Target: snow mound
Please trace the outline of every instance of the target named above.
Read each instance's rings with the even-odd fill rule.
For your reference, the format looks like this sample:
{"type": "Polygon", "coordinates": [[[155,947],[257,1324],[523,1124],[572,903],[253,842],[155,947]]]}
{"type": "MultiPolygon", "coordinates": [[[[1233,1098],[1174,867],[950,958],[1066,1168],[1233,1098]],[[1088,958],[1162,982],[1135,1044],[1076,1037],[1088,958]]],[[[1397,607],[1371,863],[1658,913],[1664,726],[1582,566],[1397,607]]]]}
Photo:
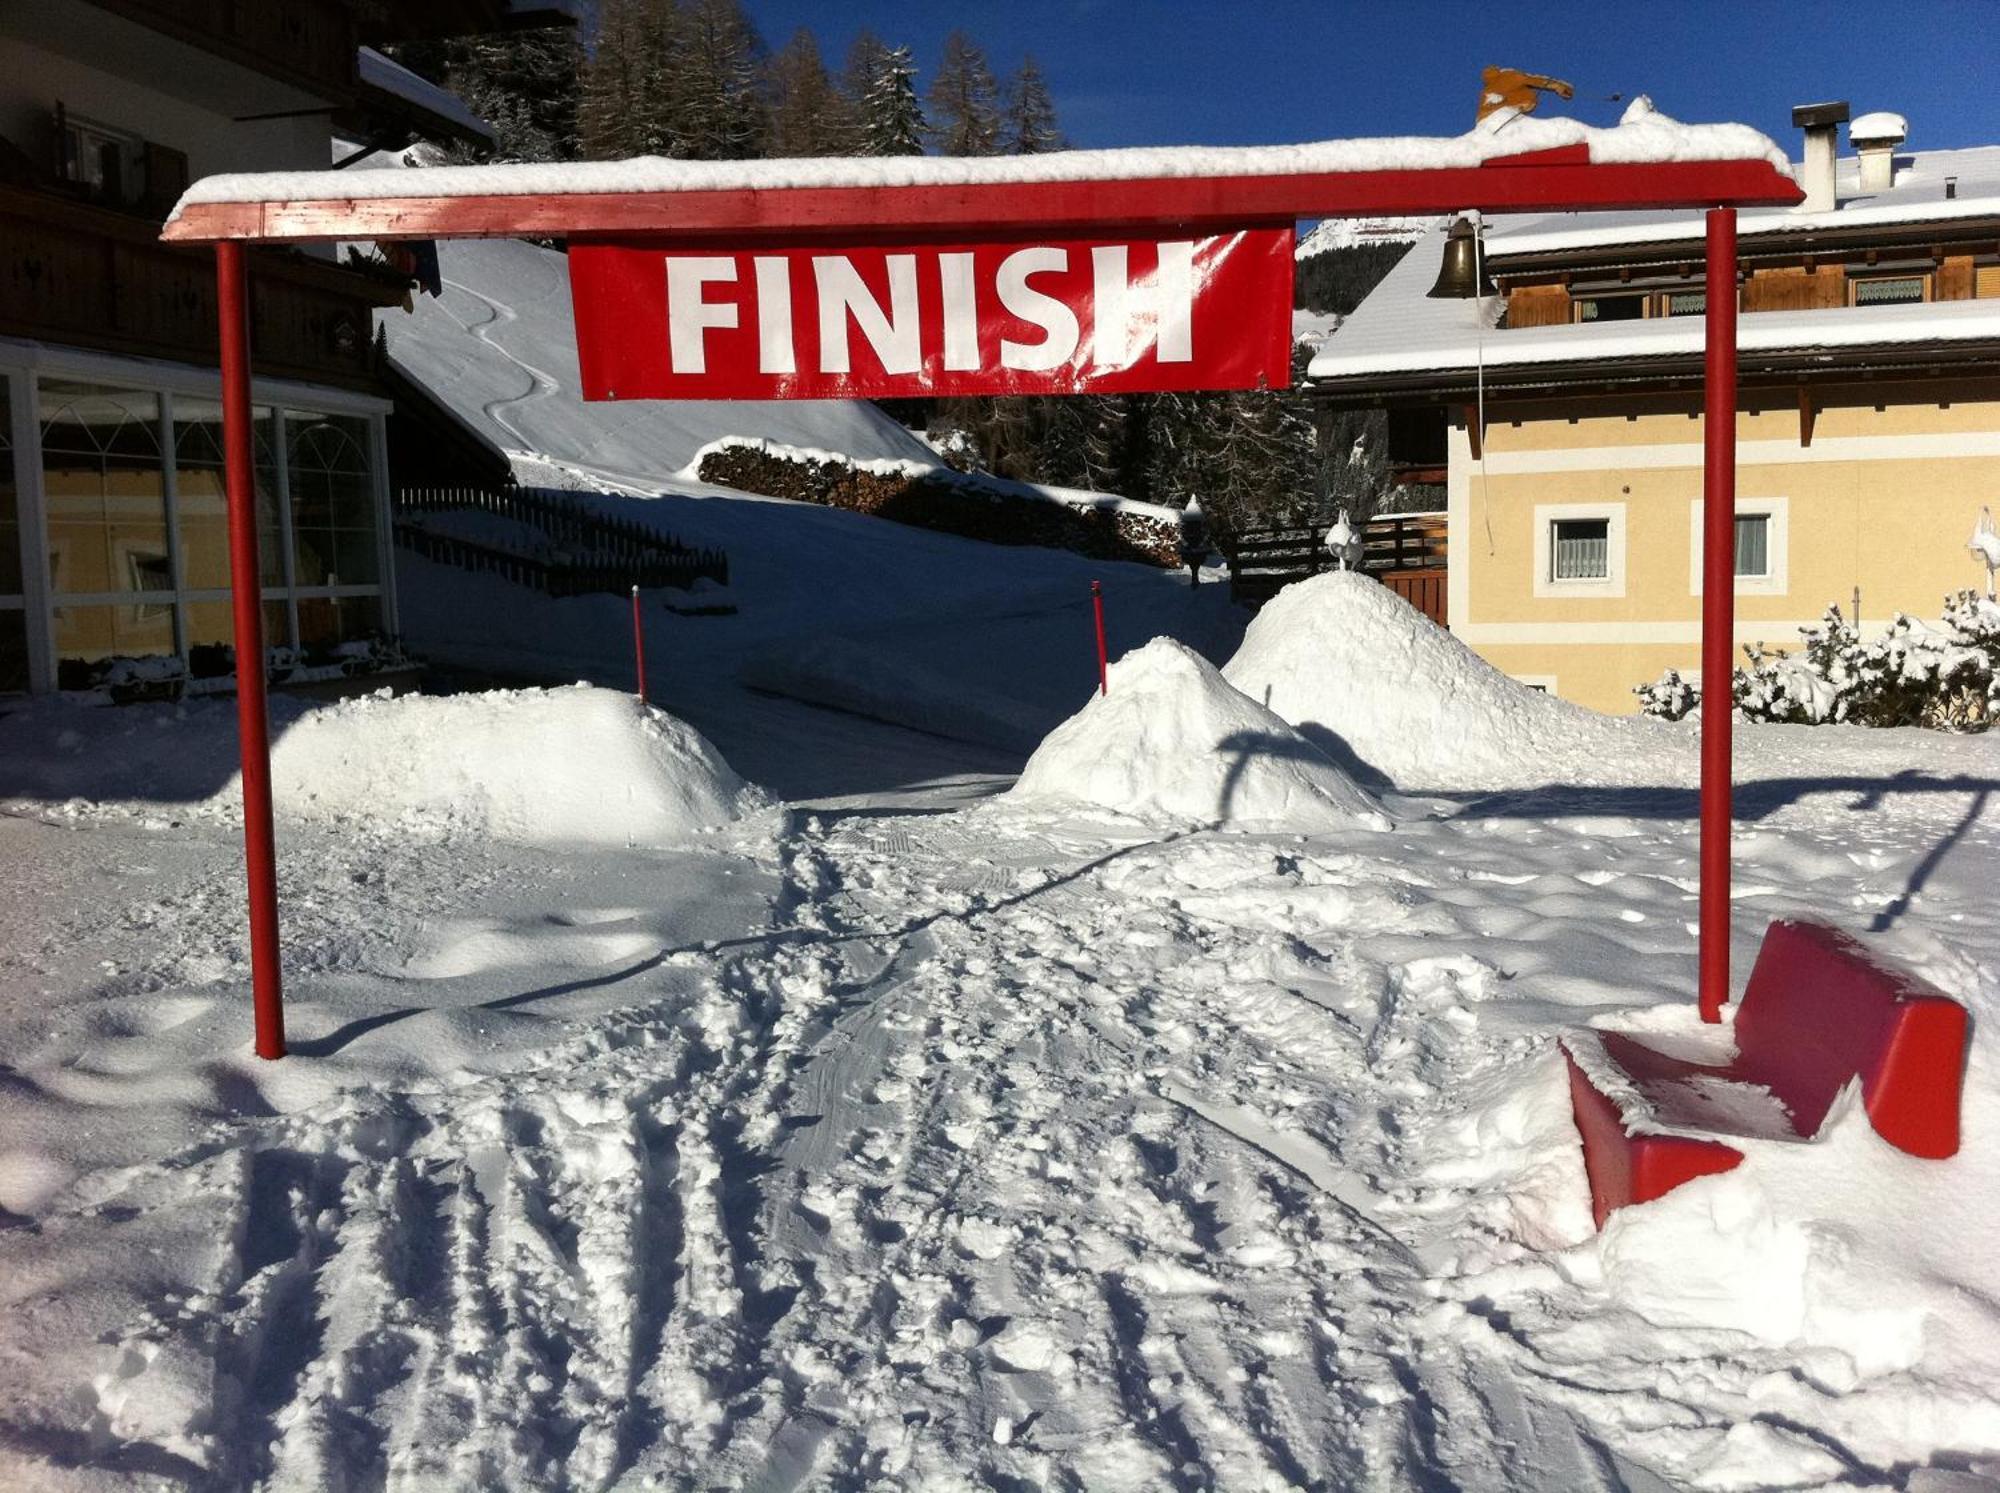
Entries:
{"type": "Polygon", "coordinates": [[[442,697],[376,695],[342,702],[306,715],[273,742],[274,795],[280,811],[309,819],[433,831],[469,831],[519,843],[626,846],[672,842],[764,807],[766,795],[737,776],[711,744],[690,726],[621,692],[581,685],[442,697]]]}
{"type": "Polygon", "coordinates": [[[1653,721],[1605,716],[1533,689],[1507,677],[1374,578],[1356,572],[1330,572],[1284,588],[1258,615],[1223,674],[1228,682],[1307,734],[1341,762],[1350,756],[1407,789],[1474,789],[1631,781],[1684,772],[1685,737],[1653,721]]]}
{"type": "Polygon", "coordinates": [[[1342,770],[1279,717],[1232,689],[1211,663],[1175,640],[1158,638],[1111,666],[1108,689],[1048,735],[1005,798],[1018,803],[1085,803],[1137,817],[1206,823],[1268,824],[1300,829],[1343,827],[1360,821],[1381,829],[1389,826],[1373,799],[1342,770]]]}

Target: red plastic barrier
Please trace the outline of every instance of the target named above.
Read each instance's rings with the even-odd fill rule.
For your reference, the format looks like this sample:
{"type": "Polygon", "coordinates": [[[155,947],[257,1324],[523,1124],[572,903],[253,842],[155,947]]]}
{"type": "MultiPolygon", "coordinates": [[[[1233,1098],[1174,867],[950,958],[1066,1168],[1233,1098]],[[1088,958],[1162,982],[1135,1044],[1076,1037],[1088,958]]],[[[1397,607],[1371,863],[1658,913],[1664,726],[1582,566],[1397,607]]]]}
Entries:
{"type": "Polygon", "coordinates": [[[1858,942],[1834,929],[1808,923],[1774,922],[1768,930],[1734,1022],[1738,1053],[1729,1064],[1710,1066],[1671,1057],[1619,1032],[1591,1032],[1587,1036],[1630,1081],[1673,1135],[1633,1131],[1615,1100],[1597,1088],[1565,1038],[1573,1111],[1582,1141],[1597,1225],[1619,1206],[1653,1200],[1694,1177],[1725,1171],[1740,1163],[1742,1152],[1719,1137],[1765,1133],[1755,1123],[1757,1090],[1767,1090],[1783,1107],[1782,1132],[1802,1139],[1816,1136],[1839,1092],[1859,1076],[1865,1109],[1879,1135],[1911,1155],[1946,1158],[1958,1149],[1960,1096],[1969,1024],[1964,1008],[1910,974],[1876,962],[1858,942]],[[1714,1080],[1745,1086],[1747,1102],[1733,1110],[1715,1105],[1714,1080]]]}

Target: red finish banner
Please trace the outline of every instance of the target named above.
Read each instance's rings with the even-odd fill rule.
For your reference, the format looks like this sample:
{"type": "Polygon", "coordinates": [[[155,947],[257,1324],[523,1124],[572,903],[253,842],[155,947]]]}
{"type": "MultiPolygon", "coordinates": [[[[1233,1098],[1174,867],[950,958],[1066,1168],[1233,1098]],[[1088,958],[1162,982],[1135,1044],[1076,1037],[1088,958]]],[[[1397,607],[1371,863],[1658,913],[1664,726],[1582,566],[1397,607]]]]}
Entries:
{"type": "Polygon", "coordinates": [[[703,248],[573,242],[568,253],[583,395],[587,399],[743,399],[1093,393],[1281,388],[1290,382],[1293,230],[1278,226],[1189,239],[1109,238],[772,247],[724,252],[703,248]]]}

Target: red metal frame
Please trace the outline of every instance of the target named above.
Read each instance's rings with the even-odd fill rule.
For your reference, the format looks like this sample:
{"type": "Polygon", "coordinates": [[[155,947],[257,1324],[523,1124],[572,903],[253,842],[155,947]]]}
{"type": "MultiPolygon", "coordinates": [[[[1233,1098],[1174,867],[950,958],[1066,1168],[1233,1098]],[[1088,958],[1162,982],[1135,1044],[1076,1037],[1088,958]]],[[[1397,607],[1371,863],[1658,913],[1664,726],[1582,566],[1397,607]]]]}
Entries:
{"type": "Polygon", "coordinates": [[[268,1059],[283,1057],[285,1050],[260,570],[253,456],[248,309],[243,246],[235,243],[216,244],[224,458],[237,680],[237,703],[257,1056],[268,1059]]]}
{"type": "MultiPolygon", "coordinates": [[[[257,1054],[270,1059],[284,1055],[275,866],[251,439],[248,322],[242,243],[559,235],[576,241],[648,233],[679,239],[766,237],[796,241],[861,232],[1059,232],[1107,224],[1188,229],[1260,226],[1316,217],[1707,206],[1709,211],[1703,653],[1705,682],[1727,689],[1733,645],[1736,206],[1794,204],[1802,195],[1789,177],[1765,160],[1598,164],[1578,145],[1493,160],[1477,167],[1309,174],[856,187],[801,187],[637,193],[347,199],[189,205],[162,231],[164,241],[216,244],[228,500],[257,1054]]],[[[1729,989],[1730,714],[1727,709],[1703,711],[1699,1000],[1704,1018],[1718,1020],[1729,989]]],[[[1093,582],[1102,690],[1108,689],[1100,587],[1093,582]]],[[[635,636],[643,698],[643,645],[635,636]]]]}
{"type": "Polygon", "coordinates": [[[632,620],[634,637],[637,698],[643,706],[646,702],[646,670],[644,636],[641,609],[640,587],[635,583],[631,589],[632,620]]]}
{"type": "Polygon", "coordinates": [[[1704,396],[1703,571],[1701,770],[1699,865],[1698,1003],[1702,1021],[1719,1023],[1730,989],[1733,672],[1737,344],[1737,246],[1735,209],[1717,206],[1707,213],[1704,396]]]}
{"type": "Polygon", "coordinates": [[[1187,228],[1289,224],[1305,218],[1372,215],[1438,215],[1473,209],[1489,212],[1791,204],[1801,195],[1791,178],[1765,160],[1594,164],[1583,144],[1501,158],[1473,167],[1250,176],[1201,176],[932,185],[705,189],[639,193],[585,193],[320,199],[290,202],[189,204],[163,229],[163,240],[181,242],[560,236],[573,239],[659,234],[681,239],[778,235],[795,242],[822,233],[1025,229],[1052,233],[1106,224],[1170,224],[1187,228]]]}
{"type": "Polygon", "coordinates": [[[1095,621],[1096,642],[1100,681],[1100,695],[1108,695],[1108,662],[1103,600],[1101,582],[1093,580],[1091,588],[1095,621]]]}

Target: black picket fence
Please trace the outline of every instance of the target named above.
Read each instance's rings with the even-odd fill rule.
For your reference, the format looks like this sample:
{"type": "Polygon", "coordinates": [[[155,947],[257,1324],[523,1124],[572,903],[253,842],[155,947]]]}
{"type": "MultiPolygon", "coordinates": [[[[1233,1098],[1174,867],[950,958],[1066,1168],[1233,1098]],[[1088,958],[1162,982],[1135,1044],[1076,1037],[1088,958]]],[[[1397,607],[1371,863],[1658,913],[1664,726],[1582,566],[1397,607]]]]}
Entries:
{"type": "Polygon", "coordinates": [[[631,587],[691,589],[699,579],[727,586],[730,566],[724,550],[691,548],[670,535],[633,520],[607,517],[566,494],[517,488],[448,487],[400,489],[396,496],[396,542],[426,559],[478,573],[490,574],[554,597],[625,592],[631,587]],[[542,539],[518,544],[454,534],[423,523],[425,516],[455,512],[479,512],[534,529],[542,539]]]}

